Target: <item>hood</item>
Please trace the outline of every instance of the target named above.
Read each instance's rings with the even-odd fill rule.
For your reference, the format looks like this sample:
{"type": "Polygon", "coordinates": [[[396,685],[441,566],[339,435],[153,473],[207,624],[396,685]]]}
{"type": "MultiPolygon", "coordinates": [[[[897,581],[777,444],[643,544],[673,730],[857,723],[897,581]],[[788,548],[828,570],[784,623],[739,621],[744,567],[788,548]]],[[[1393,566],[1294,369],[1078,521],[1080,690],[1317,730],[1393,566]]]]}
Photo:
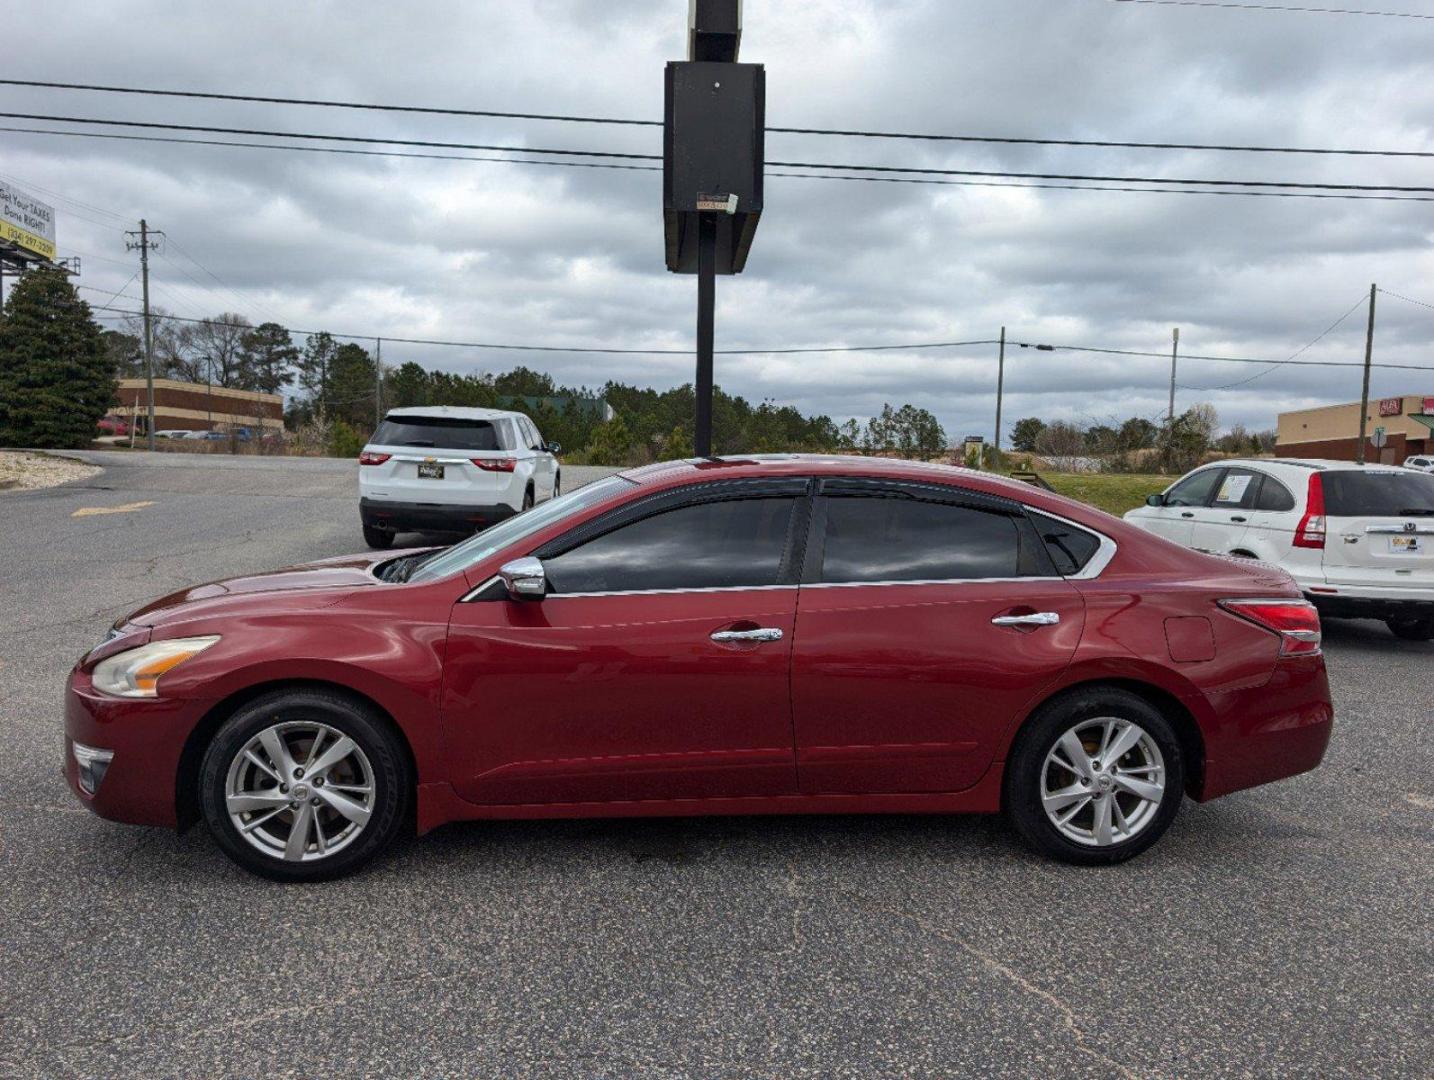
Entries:
{"type": "Polygon", "coordinates": [[[270,572],[226,579],[180,590],[156,600],[118,621],[116,625],[132,624],[152,626],[178,618],[212,614],[218,615],[252,605],[257,600],[264,602],[281,601],[296,607],[322,607],[335,603],[355,588],[371,587],[383,584],[371,571],[375,565],[409,553],[400,551],[339,557],[270,572]]]}

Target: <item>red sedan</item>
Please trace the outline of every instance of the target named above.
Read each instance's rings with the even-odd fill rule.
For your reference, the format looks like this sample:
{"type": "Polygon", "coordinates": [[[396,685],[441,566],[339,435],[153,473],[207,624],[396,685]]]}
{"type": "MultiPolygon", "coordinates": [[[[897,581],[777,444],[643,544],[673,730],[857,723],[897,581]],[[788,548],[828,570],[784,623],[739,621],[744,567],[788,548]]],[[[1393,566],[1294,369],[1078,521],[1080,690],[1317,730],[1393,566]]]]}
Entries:
{"type": "Polygon", "coordinates": [[[255,872],[286,880],[330,877],[357,867],[398,836],[462,819],[706,814],[1002,811],[1035,848],[1072,863],[1115,863],[1145,850],[1166,830],[1186,793],[1200,801],[1309,770],[1322,760],[1333,717],[1316,613],[1280,569],[1189,551],[1078,503],[984,473],[884,460],[798,456],[666,463],[611,477],[550,501],[448,549],[346,558],[201,586],[163,599],[125,618],[73,669],[67,692],[65,770],[75,795],[103,817],[182,829],[202,817],[229,855],[255,872]]]}

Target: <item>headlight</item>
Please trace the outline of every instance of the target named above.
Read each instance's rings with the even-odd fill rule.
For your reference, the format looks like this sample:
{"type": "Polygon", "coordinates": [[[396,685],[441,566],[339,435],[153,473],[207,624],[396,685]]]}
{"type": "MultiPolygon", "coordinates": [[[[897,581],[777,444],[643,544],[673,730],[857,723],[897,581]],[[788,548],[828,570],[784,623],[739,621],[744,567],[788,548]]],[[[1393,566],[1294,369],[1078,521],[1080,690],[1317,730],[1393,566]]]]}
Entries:
{"type": "Polygon", "coordinates": [[[94,669],[92,680],[96,689],[110,695],[124,697],[156,697],[158,679],[166,672],[211,646],[219,640],[219,635],[159,641],[118,653],[100,662],[94,669]]]}

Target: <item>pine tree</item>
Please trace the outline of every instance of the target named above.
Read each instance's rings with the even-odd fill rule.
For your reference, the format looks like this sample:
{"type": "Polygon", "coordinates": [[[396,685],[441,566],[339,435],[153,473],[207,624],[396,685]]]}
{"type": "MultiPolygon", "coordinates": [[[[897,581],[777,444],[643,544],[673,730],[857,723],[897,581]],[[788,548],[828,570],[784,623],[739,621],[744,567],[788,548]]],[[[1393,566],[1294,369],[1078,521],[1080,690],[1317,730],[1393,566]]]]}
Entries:
{"type": "Polygon", "coordinates": [[[294,379],[292,368],[299,360],[299,353],[288,330],[275,322],[265,322],[245,334],[241,342],[240,364],[250,387],[261,392],[275,394],[294,379]]]}
{"type": "Polygon", "coordinates": [[[52,448],[77,448],[87,446],[97,433],[96,424],[116,402],[116,383],[113,364],[106,354],[99,327],[91,320],[89,305],[79,298],[64,271],[43,269],[24,274],[10,292],[0,324],[0,445],[52,448]]]}

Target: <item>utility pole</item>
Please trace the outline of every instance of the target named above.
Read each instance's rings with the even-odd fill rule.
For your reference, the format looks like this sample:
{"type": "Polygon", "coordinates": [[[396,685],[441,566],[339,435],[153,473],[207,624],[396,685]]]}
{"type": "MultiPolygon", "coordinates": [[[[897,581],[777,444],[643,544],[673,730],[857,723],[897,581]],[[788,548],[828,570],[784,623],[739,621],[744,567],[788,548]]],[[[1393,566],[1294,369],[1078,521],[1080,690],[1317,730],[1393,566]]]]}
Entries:
{"type": "Polygon", "coordinates": [[[1173,433],[1174,408],[1175,404],[1176,378],[1179,338],[1179,327],[1172,329],[1171,375],[1170,380],[1169,401],[1167,417],[1167,424],[1173,433]]]}
{"type": "Polygon", "coordinates": [[[130,231],[126,233],[127,237],[139,236],[138,241],[127,241],[126,250],[139,249],[141,258],[144,352],[147,389],[147,438],[149,451],[155,450],[155,417],[152,330],[149,291],[148,253],[152,248],[158,248],[158,240],[152,240],[151,236],[163,238],[163,232],[149,233],[146,220],[141,218],[139,232],[130,231]]]}
{"type": "Polygon", "coordinates": [[[1002,417],[1004,366],[1004,358],[1006,329],[1003,325],[1000,331],[998,361],[998,382],[997,389],[993,462],[996,468],[1000,469],[1000,460],[1002,429],[1002,417]]]}
{"type": "Polygon", "coordinates": [[[381,354],[381,338],[376,338],[375,361],[375,431],[381,422],[383,414],[382,405],[383,384],[381,354]]]}
{"type": "Polygon", "coordinates": [[[1373,338],[1375,322],[1375,312],[1377,288],[1376,284],[1371,284],[1370,291],[1360,413],[1359,438],[1356,456],[1357,463],[1364,465],[1366,461],[1367,427],[1373,338]]]}

